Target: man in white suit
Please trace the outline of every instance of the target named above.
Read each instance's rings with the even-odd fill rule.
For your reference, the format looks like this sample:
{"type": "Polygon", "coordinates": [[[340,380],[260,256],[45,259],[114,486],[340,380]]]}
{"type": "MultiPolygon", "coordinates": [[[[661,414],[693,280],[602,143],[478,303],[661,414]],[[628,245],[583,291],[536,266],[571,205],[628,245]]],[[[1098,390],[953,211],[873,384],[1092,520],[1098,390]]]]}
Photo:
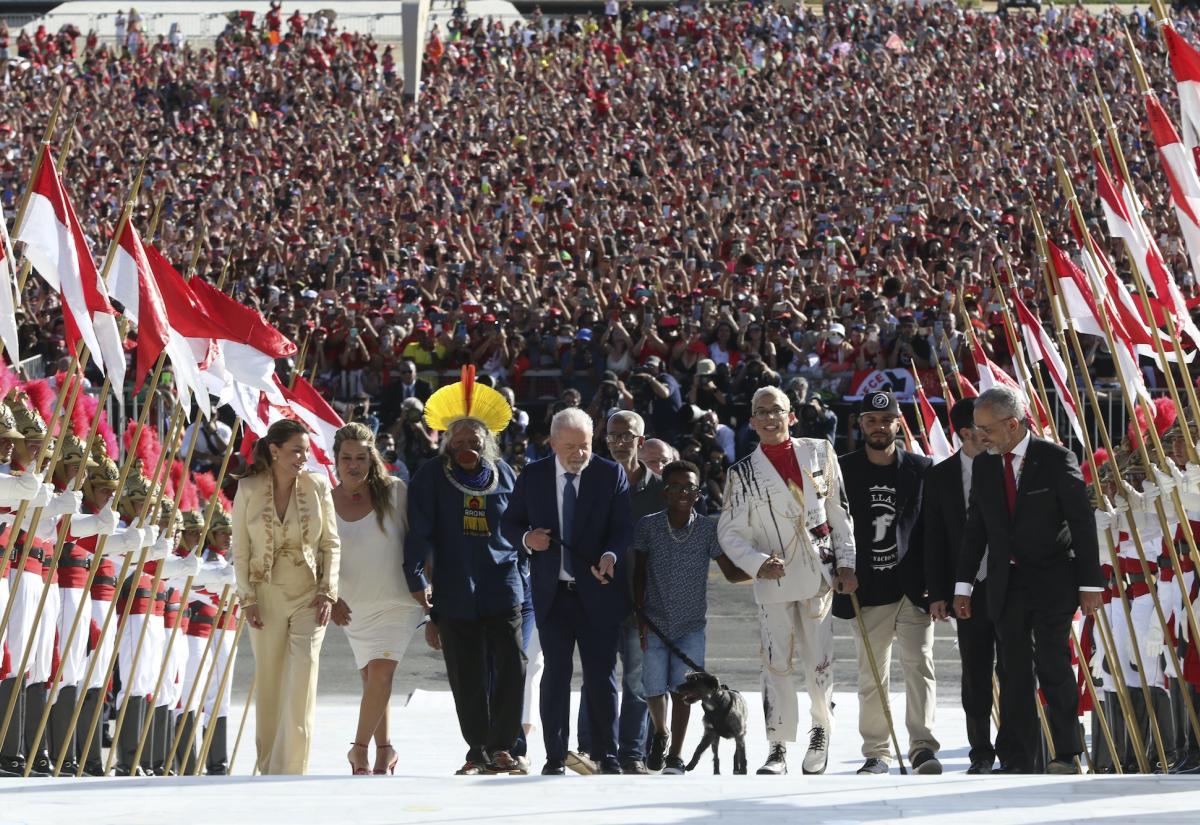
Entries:
{"type": "Polygon", "coordinates": [[[797,740],[799,713],[793,674],[796,654],[802,661],[811,702],[812,727],[802,772],[817,775],[825,771],[831,725],[833,638],[830,610],[833,590],[847,594],[856,590],[854,533],[836,456],[828,440],[790,437],[789,427],[796,421],[787,396],[775,387],[758,389],[751,403],[751,423],[761,442],[752,454],[730,468],[719,525],[720,545],[728,557],[745,572],[756,577],[754,590],[759,609],[762,644],[762,687],[769,755],[759,774],[777,775],[786,773],[786,744],[797,740]]]}

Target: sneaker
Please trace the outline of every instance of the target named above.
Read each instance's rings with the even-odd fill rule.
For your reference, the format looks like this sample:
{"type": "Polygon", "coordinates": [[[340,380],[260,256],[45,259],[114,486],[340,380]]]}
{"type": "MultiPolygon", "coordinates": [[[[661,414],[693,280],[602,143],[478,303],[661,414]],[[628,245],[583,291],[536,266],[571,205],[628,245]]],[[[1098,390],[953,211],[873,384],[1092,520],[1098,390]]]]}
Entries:
{"type": "Polygon", "coordinates": [[[784,744],[780,743],[771,743],[768,757],[766,763],[756,771],[758,775],[780,775],[787,774],[786,755],[786,748],[784,744]]]}
{"type": "Polygon", "coordinates": [[[938,775],[942,774],[942,765],[930,749],[920,749],[911,755],[911,760],[914,771],[918,774],[927,775],[938,775]]]}
{"type": "Polygon", "coordinates": [[[650,773],[646,765],[640,760],[627,760],[621,763],[622,773],[629,775],[646,775],[650,773]]]}
{"type": "Polygon", "coordinates": [[[858,775],[885,775],[889,773],[889,768],[886,762],[879,758],[872,757],[866,759],[864,764],[857,772],[858,775]]]}
{"type": "Polygon", "coordinates": [[[670,739],[670,733],[655,733],[653,737],[652,743],[649,755],[646,761],[646,767],[650,772],[655,773],[661,772],[664,768],[664,758],[670,739]]]}
{"type": "Polygon", "coordinates": [[[802,774],[811,775],[823,774],[826,770],[828,757],[828,741],[826,729],[815,725],[810,732],[810,742],[802,764],[802,774]]]}
{"type": "Polygon", "coordinates": [[[487,763],[484,768],[485,772],[489,774],[510,774],[518,772],[520,767],[516,759],[512,757],[508,751],[501,750],[496,752],[487,763]]]}
{"type": "Polygon", "coordinates": [[[455,775],[464,776],[475,776],[484,774],[485,770],[485,766],[472,761],[466,761],[462,767],[455,772],[455,775]]]}
{"type": "Polygon", "coordinates": [[[580,775],[593,775],[597,773],[598,769],[596,763],[585,753],[573,751],[568,751],[565,762],[566,768],[580,775]]]}
{"type": "Polygon", "coordinates": [[[529,775],[531,768],[531,763],[527,756],[518,756],[514,758],[517,763],[517,768],[511,773],[518,775],[529,775]]]}
{"type": "Polygon", "coordinates": [[[685,765],[682,759],[677,756],[668,756],[665,760],[665,765],[662,771],[662,775],[683,775],[686,771],[685,765]]]}

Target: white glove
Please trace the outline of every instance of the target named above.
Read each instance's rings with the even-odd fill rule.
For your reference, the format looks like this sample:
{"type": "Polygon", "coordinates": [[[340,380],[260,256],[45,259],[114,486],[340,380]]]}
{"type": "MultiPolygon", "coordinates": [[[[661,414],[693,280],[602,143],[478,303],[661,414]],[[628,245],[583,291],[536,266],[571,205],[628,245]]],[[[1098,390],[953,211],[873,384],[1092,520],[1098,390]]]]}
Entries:
{"type": "Polygon", "coordinates": [[[1098,533],[1103,533],[1110,530],[1115,521],[1116,512],[1110,509],[1103,509],[1097,508],[1094,513],[1096,525],[1098,533]]]}
{"type": "Polygon", "coordinates": [[[153,547],[157,541],[159,536],[159,526],[152,524],[141,528],[139,528],[142,534],[140,547],[143,548],[153,547]]]}
{"type": "Polygon", "coordinates": [[[148,560],[161,560],[166,559],[171,556],[173,548],[173,544],[169,536],[158,537],[152,545],[148,556],[148,560]]]}
{"type": "Polygon", "coordinates": [[[1158,485],[1147,479],[1142,482],[1141,498],[1140,507],[1136,508],[1138,510],[1149,509],[1153,509],[1153,504],[1159,497],[1161,492],[1158,485]]]}
{"type": "Polygon", "coordinates": [[[99,535],[112,535],[115,531],[117,527],[118,519],[113,507],[113,499],[110,499],[100,511],[95,516],[99,526],[97,533],[99,535]]]}
{"type": "Polygon", "coordinates": [[[73,515],[79,512],[82,504],[82,492],[67,489],[61,492],[54,494],[51,501],[45,509],[45,513],[57,516],[73,515]]]}
{"type": "Polygon", "coordinates": [[[46,507],[54,497],[55,493],[53,486],[42,483],[38,490],[29,501],[29,509],[32,510],[46,507]]]}
{"type": "Polygon", "coordinates": [[[141,528],[130,526],[122,528],[117,528],[112,535],[108,537],[103,549],[103,555],[112,555],[136,552],[142,545],[143,532],[141,528]]]}
{"type": "Polygon", "coordinates": [[[177,579],[185,579],[189,577],[195,577],[200,570],[202,565],[200,558],[194,554],[183,556],[169,555],[163,563],[164,578],[177,579]]]}
{"type": "Polygon", "coordinates": [[[1149,662],[1157,658],[1162,652],[1165,646],[1164,641],[1164,633],[1162,623],[1154,619],[1150,624],[1143,638],[1142,651],[1143,661],[1149,667],[1149,662]]]}
{"type": "Polygon", "coordinates": [[[223,560],[204,563],[197,575],[194,583],[196,587],[202,587],[210,591],[219,592],[226,584],[233,585],[236,579],[235,571],[232,565],[223,560]]]}
{"type": "Polygon", "coordinates": [[[1183,474],[1186,480],[1186,485],[1190,491],[1200,494],[1200,464],[1188,463],[1183,474]]]}
{"type": "Polygon", "coordinates": [[[1130,498],[1136,499],[1139,495],[1134,489],[1126,487],[1123,492],[1128,494],[1129,498],[1123,495],[1117,497],[1113,505],[1113,510],[1117,515],[1122,517],[1130,512],[1130,498]]]}
{"type": "Polygon", "coordinates": [[[1170,493],[1176,489],[1176,479],[1172,473],[1168,472],[1164,472],[1157,467],[1152,466],[1151,471],[1157,486],[1164,498],[1169,497],[1170,493]]]}
{"type": "Polygon", "coordinates": [[[27,473],[16,475],[0,473],[0,497],[7,506],[17,506],[19,502],[31,499],[40,489],[42,482],[42,476],[34,473],[27,473]]]}

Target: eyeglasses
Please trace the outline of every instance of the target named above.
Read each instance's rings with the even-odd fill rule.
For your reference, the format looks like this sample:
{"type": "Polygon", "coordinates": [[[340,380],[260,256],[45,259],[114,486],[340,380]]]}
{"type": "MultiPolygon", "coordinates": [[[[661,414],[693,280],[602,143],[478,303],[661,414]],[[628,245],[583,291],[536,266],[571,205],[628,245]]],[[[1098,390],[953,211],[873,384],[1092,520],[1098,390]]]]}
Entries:
{"type": "Polygon", "coordinates": [[[1003,423],[1009,420],[1015,420],[1015,416],[1007,416],[990,425],[986,425],[976,424],[974,428],[976,430],[990,436],[993,432],[998,431],[1003,423]]]}
{"type": "Polygon", "coordinates": [[[673,483],[666,485],[665,490],[670,493],[679,494],[686,496],[695,496],[699,494],[700,490],[698,486],[691,484],[685,484],[673,483]]]}
{"type": "Polygon", "coordinates": [[[627,432],[622,433],[610,433],[606,434],[606,439],[609,443],[622,444],[626,444],[634,442],[639,436],[633,433],[627,432]]]}
{"type": "Polygon", "coordinates": [[[769,420],[773,418],[781,418],[785,417],[790,413],[790,409],[786,409],[778,407],[767,409],[757,409],[752,412],[752,416],[759,420],[769,420]]]}

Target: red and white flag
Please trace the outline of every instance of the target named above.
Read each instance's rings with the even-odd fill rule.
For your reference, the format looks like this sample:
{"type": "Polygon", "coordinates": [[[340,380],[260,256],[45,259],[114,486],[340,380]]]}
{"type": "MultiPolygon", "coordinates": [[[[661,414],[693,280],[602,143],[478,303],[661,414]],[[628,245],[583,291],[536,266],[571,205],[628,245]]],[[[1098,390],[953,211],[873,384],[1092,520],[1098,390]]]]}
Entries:
{"type": "Polygon", "coordinates": [[[10,363],[16,364],[20,361],[18,329],[16,323],[15,310],[17,303],[15,296],[15,286],[17,279],[16,259],[13,250],[2,205],[0,205],[0,338],[10,363]]]}
{"type": "Polygon", "coordinates": [[[969,348],[979,376],[979,391],[984,392],[996,386],[1003,386],[1015,391],[1022,400],[1029,415],[1032,428],[1038,435],[1046,436],[1050,433],[1049,422],[1049,413],[1036,395],[1031,399],[1021,384],[987,356],[977,338],[969,336],[969,348]]]}
{"type": "Polygon", "coordinates": [[[246,439],[250,444],[243,443],[243,451],[248,450],[255,440],[265,435],[270,425],[281,419],[290,419],[302,424],[309,432],[311,449],[307,465],[308,470],[328,473],[331,481],[336,481],[334,474],[335,457],[333,447],[335,434],[345,423],[313,386],[301,377],[297,376],[294,387],[290,389],[275,378],[276,394],[282,401],[275,401],[265,393],[239,384],[231,404],[247,425],[246,439]]]}
{"type": "Polygon", "coordinates": [[[1181,141],[1167,114],[1153,94],[1147,93],[1145,98],[1149,122],[1170,187],[1171,197],[1192,265],[1194,276],[1200,277],[1200,180],[1197,176],[1195,159],[1181,141]]]}
{"type": "Polygon", "coordinates": [[[192,279],[188,285],[209,316],[221,319],[224,328],[217,337],[224,364],[232,380],[264,392],[275,403],[284,403],[275,381],[275,359],[293,356],[298,348],[264,319],[259,312],[238,302],[200,279],[192,279]]]}
{"type": "Polygon", "coordinates": [[[1169,25],[1163,27],[1163,31],[1171,66],[1176,79],[1180,105],[1183,136],[1189,149],[1196,149],[1200,144],[1200,54],[1176,31],[1169,25]]]}
{"type": "Polygon", "coordinates": [[[915,437],[903,414],[900,418],[901,427],[904,433],[906,449],[910,452],[914,453],[923,457],[929,457],[927,451],[918,438],[915,437]]]}
{"type": "MultiPolygon", "coordinates": [[[[1187,305],[1174,280],[1155,240],[1143,218],[1143,208],[1133,187],[1120,178],[1115,181],[1109,176],[1103,165],[1096,162],[1097,186],[1110,235],[1125,242],[1153,303],[1157,303],[1162,311],[1170,312],[1177,330],[1200,345],[1200,332],[1192,320],[1187,305]]],[[[1104,270],[1105,292],[1117,299],[1123,325],[1133,338],[1131,327],[1136,323],[1150,335],[1149,325],[1157,326],[1155,317],[1148,317],[1139,301],[1135,304],[1129,292],[1117,277],[1114,268],[1092,239],[1092,256],[1100,261],[1104,270]]],[[[1079,239],[1080,234],[1073,216],[1072,225],[1079,239]]],[[[1151,347],[1144,354],[1155,355],[1151,347]]]]}
{"type": "Polygon", "coordinates": [[[110,274],[114,297],[123,305],[126,316],[138,327],[137,373],[135,392],[139,391],[146,374],[151,370],[160,353],[165,350],[170,360],[181,407],[189,416],[193,397],[204,416],[211,417],[212,408],[194,356],[184,336],[175,328],[174,319],[159,284],[149,253],[132,223],[127,221],[119,241],[110,274]]]}
{"type": "Polygon", "coordinates": [[[930,453],[929,457],[936,463],[951,457],[954,451],[947,439],[946,434],[938,417],[927,397],[922,387],[918,386],[916,396],[918,412],[921,416],[926,434],[930,453]]]}
{"type": "Polygon", "coordinates": [[[1068,371],[1055,345],[1038,319],[1021,299],[1018,293],[1013,289],[1012,296],[1017,312],[1017,318],[1031,365],[1043,362],[1056,389],[1079,443],[1084,443],[1078,410],[1068,384],[1068,371]]]}
{"type": "Polygon", "coordinates": [[[21,225],[16,228],[15,237],[26,244],[25,254],[41,277],[61,296],[69,346],[74,351],[80,339],[88,348],[97,366],[110,378],[113,387],[123,387],[126,368],[121,335],[117,327],[115,310],[111,305],[74,211],[57,172],[52,153],[47,146],[43,151],[39,174],[31,190],[28,206],[21,225]]]}
{"type": "MultiPolygon", "coordinates": [[[[1077,332],[1096,336],[1105,339],[1104,329],[1100,320],[1102,311],[1087,276],[1056,244],[1047,240],[1051,262],[1056,275],[1056,281],[1065,306],[1067,315],[1077,332]]],[[[1112,353],[1114,364],[1124,379],[1125,385],[1149,400],[1150,396],[1137,361],[1134,342],[1129,340],[1127,333],[1115,323],[1109,302],[1105,301],[1103,305],[1104,317],[1108,318],[1113,335],[1116,351],[1112,353]]]]}

